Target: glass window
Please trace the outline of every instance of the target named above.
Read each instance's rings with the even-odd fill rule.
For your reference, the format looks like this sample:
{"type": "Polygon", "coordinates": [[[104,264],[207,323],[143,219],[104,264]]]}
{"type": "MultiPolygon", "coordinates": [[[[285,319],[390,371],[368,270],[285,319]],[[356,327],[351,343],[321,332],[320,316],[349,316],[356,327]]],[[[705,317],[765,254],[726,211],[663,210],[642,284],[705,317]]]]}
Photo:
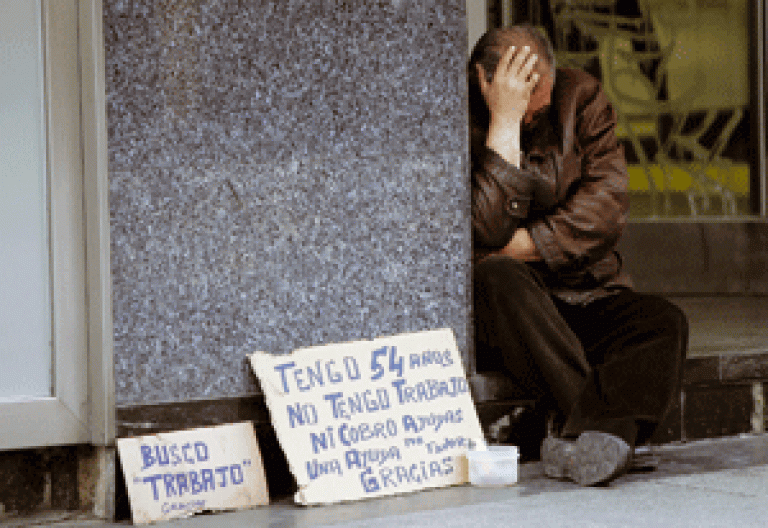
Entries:
{"type": "Polygon", "coordinates": [[[3,15],[0,19],[0,170],[0,245],[3,249],[0,253],[0,361],[0,398],[20,396],[51,396],[52,379],[51,306],[49,267],[48,190],[44,120],[44,88],[41,31],[41,14],[39,2],[24,0],[5,0],[3,6],[3,15]]]}
{"type": "Polygon", "coordinates": [[[490,0],[489,23],[491,27],[527,22],[543,29],[553,41],[560,66],[582,68],[600,79],[619,116],[618,137],[624,146],[629,166],[632,216],[636,218],[738,216],[759,214],[760,192],[758,150],[756,89],[757,69],[754,57],[756,3],[745,0],[490,0]]]}

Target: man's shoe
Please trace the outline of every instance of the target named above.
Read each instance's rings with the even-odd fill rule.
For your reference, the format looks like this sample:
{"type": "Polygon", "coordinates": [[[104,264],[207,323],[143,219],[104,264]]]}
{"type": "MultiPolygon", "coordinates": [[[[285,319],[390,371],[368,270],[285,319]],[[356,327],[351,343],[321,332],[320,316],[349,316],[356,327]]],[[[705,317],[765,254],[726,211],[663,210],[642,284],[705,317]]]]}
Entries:
{"type": "Polygon", "coordinates": [[[546,438],[542,444],[541,457],[545,475],[551,478],[569,479],[583,486],[594,486],[600,484],[606,484],[622,474],[629,468],[632,458],[632,449],[629,444],[619,437],[607,433],[596,431],[585,431],[575,440],[556,438],[546,438]]]}

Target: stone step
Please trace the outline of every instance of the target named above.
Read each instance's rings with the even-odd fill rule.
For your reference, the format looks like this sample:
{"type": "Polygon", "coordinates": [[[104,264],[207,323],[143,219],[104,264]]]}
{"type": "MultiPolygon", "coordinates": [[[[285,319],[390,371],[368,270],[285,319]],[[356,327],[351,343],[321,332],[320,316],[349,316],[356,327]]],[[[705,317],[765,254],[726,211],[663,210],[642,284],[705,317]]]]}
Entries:
{"type": "MultiPolygon", "coordinates": [[[[768,380],[768,351],[756,351],[748,353],[731,352],[701,357],[693,357],[686,360],[681,396],[651,442],[660,443],[724,436],[752,432],[758,433],[766,431],[765,394],[765,385],[768,380]]],[[[487,429],[500,418],[515,411],[517,407],[531,406],[534,402],[518,391],[502,373],[475,373],[468,377],[483,425],[487,429]]]]}

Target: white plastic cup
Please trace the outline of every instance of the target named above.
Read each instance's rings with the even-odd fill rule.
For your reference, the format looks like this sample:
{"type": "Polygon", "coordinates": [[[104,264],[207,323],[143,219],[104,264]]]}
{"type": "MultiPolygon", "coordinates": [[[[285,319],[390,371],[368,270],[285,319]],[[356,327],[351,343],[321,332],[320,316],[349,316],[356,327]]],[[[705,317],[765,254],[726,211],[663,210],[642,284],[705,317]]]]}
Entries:
{"type": "Polygon", "coordinates": [[[488,446],[487,450],[479,451],[467,451],[469,480],[472,485],[479,486],[505,486],[517,483],[518,477],[518,468],[519,452],[517,446],[488,446]]]}

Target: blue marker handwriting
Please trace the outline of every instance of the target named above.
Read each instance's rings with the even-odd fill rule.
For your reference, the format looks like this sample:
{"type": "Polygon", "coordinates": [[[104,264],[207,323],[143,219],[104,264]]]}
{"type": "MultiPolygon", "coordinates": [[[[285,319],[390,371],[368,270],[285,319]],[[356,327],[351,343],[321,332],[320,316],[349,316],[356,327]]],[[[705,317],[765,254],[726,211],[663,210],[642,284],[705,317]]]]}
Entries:
{"type": "Polygon", "coordinates": [[[327,461],[319,461],[315,459],[306,462],[306,466],[307,474],[310,480],[313,480],[321,476],[333,474],[343,476],[342,467],[338,459],[334,459],[327,461]]]}
{"type": "Polygon", "coordinates": [[[250,467],[252,461],[246,460],[241,463],[229,464],[211,468],[205,468],[180,472],[158,473],[136,478],[135,482],[152,486],[153,499],[157,501],[174,497],[183,497],[187,495],[196,495],[227,487],[241,485],[244,481],[244,468],[250,467]]]}
{"type": "Polygon", "coordinates": [[[370,390],[366,390],[362,392],[353,392],[352,395],[346,395],[341,392],[336,392],[324,395],[324,399],[330,403],[334,419],[351,419],[354,415],[362,413],[373,413],[382,410],[389,409],[391,406],[388,392],[386,388],[379,388],[374,391],[370,390]]]}
{"type": "Polygon", "coordinates": [[[431,479],[452,474],[454,470],[453,457],[445,457],[440,460],[422,461],[408,465],[399,465],[380,467],[377,471],[370,467],[360,473],[361,484],[366,493],[373,493],[379,491],[383,488],[397,488],[404,485],[428,483],[431,479]]]}
{"type": "Polygon", "coordinates": [[[344,457],[345,462],[348,469],[356,468],[361,469],[367,468],[375,463],[380,466],[391,460],[403,460],[398,446],[392,446],[384,449],[366,449],[362,450],[352,449],[346,451],[344,457]]]}
{"type": "Polygon", "coordinates": [[[409,361],[410,369],[414,369],[434,365],[445,367],[451,366],[454,362],[449,349],[442,352],[436,351],[424,351],[420,353],[411,353],[409,356],[409,361]]]}
{"type": "Polygon", "coordinates": [[[371,380],[374,381],[381,379],[385,373],[385,367],[380,363],[383,359],[388,357],[388,367],[389,371],[395,373],[397,377],[403,377],[404,361],[403,357],[398,355],[396,347],[392,346],[387,348],[386,346],[375,350],[371,354],[371,369],[372,373],[371,380]]]}
{"type": "Polygon", "coordinates": [[[406,380],[402,379],[395,380],[391,382],[397,392],[398,401],[400,404],[419,403],[430,401],[444,397],[456,397],[469,391],[468,383],[464,377],[452,377],[447,380],[441,380],[429,379],[418,382],[413,385],[406,385],[406,380]]]}
{"type": "Polygon", "coordinates": [[[323,450],[332,449],[337,446],[337,442],[346,447],[350,447],[361,442],[365,442],[376,439],[384,439],[396,437],[398,433],[398,428],[397,423],[394,419],[390,418],[382,422],[362,423],[352,425],[347,423],[342,424],[336,428],[330,426],[322,431],[314,431],[309,433],[309,437],[313,451],[316,454],[323,450]]]}
{"type": "Polygon", "coordinates": [[[405,432],[420,433],[427,429],[431,431],[437,432],[443,425],[447,424],[462,423],[463,419],[461,409],[447,411],[443,413],[431,413],[428,415],[417,415],[415,416],[406,414],[402,416],[403,427],[405,432]]]}
{"type": "Polygon", "coordinates": [[[147,445],[143,443],[140,447],[140,452],[142,459],[142,471],[156,465],[160,467],[176,466],[183,463],[190,464],[194,464],[207,461],[209,457],[208,446],[202,441],[184,443],[183,445],[173,444],[147,445]]]}
{"type": "MultiPolygon", "coordinates": [[[[356,357],[352,356],[345,356],[339,360],[331,359],[318,359],[312,365],[297,366],[296,361],[287,361],[276,365],[272,368],[278,373],[283,392],[288,394],[295,390],[306,392],[318,387],[327,387],[347,381],[357,381],[363,379],[363,373],[356,357]]],[[[382,379],[388,372],[401,379],[406,368],[414,369],[435,366],[447,367],[455,364],[450,350],[440,351],[429,350],[418,353],[411,353],[406,357],[399,355],[395,346],[383,346],[371,351],[370,356],[370,381],[376,381],[382,379]]]]}
{"type": "Polygon", "coordinates": [[[406,437],[402,440],[404,440],[404,447],[411,447],[424,445],[424,440],[423,438],[419,436],[420,437],[406,437]]]}
{"type": "Polygon", "coordinates": [[[352,356],[345,356],[339,363],[332,359],[328,360],[318,360],[311,366],[297,367],[295,362],[291,361],[274,366],[274,370],[278,372],[285,395],[290,393],[291,388],[295,388],[302,392],[306,392],[317,386],[322,387],[340,383],[345,380],[354,381],[361,379],[362,375],[356,359],[352,356]]]}
{"type": "Polygon", "coordinates": [[[183,502],[178,503],[176,502],[167,502],[162,505],[161,510],[162,514],[166,515],[172,512],[177,511],[189,512],[190,511],[200,511],[204,509],[206,504],[205,500],[196,499],[185,503],[183,502]]]}
{"type": "Polygon", "coordinates": [[[431,454],[438,454],[449,449],[464,448],[469,448],[469,439],[463,436],[459,436],[454,438],[446,438],[439,442],[431,441],[426,444],[427,451],[431,454]]]}

